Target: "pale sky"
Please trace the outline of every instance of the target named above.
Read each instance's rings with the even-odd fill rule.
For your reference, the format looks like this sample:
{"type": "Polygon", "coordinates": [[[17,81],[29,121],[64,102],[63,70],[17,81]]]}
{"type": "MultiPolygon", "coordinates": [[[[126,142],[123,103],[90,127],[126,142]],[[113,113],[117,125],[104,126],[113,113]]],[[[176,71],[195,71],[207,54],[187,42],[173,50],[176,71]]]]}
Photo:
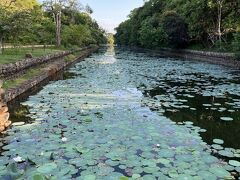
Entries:
{"type": "Polygon", "coordinates": [[[114,28],[118,26],[121,22],[127,19],[127,17],[130,13],[130,11],[134,9],[143,5],[143,0],[80,0],[80,2],[84,5],[89,4],[91,8],[92,8],[94,12],[92,16],[99,24],[102,27],[109,32],[114,32],[114,28]]]}

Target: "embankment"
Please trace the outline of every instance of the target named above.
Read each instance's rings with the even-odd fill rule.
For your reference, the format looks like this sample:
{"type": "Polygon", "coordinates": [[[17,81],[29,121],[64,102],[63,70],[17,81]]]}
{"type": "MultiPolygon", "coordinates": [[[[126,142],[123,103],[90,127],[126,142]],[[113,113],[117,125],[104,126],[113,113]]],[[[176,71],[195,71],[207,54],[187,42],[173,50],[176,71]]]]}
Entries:
{"type": "Polygon", "coordinates": [[[225,66],[240,70],[240,60],[237,60],[235,57],[234,53],[223,53],[215,52],[199,51],[193,50],[175,49],[163,48],[156,50],[145,49],[133,47],[135,48],[132,49],[137,50],[142,50],[148,52],[150,52],[160,56],[167,57],[172,57],[188,59],[193,60],[206,62],[216,64],[225,66]]]}
{"type": "Polygon", "coordinates": [[[41,70],[40,74],[31,78],[23,83],[15,87],[6,90],[5,95],[5,102],[7,102],[11,101],[22,94],[26,92],[46,79],[58,72],[64,69],[88,56],[100,48],[97,46],[91,46],[84,48],[73,51],[70,51],[57,54],[53,55],[50,55],[39,58],[32,59],[28,59],[11,64],[4,65],[0,67],[0,73],[1,78],[14,75],[16,73],[21,73],[21,72],[31,68],[34,67],[38,66],[42,64],[47,64],[41,70]],[[71,59],[73,60],[67,60],[64,58],[73,53],[78,53],[77,58],[71,59]]]}

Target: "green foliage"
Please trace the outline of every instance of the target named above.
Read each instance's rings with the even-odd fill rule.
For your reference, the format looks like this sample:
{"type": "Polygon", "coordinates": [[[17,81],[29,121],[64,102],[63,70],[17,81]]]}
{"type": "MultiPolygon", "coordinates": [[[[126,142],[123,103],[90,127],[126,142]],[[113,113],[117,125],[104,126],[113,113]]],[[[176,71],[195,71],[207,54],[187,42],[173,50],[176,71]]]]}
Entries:
{"type": "MultiPolygon", "coordinates": [[[[47,8],[43,8],[44,6],[39,5],[36,0],[28,0],[24,1],[20,0],[13,1],[9,0],[0,1],[0,46],[1,50],[3,50],[1,47],[6,43],[19,46],[19,45],[40,44],[52,44],[56,43],[56,26],[51,12],[47,8]]],[[[103,33],[105,33],[91,17],[88,13],[81,12],[76,8],[64,8],[62,12],[62,24],[61,29],[63,42],[65,47],[82,46],[91,44],[95,44],[106,43],[106,38],[103,33]]],[[[91,7],[87,7],[89,12],[91,7]]]]}
{"type": "Polygon", "coordinates": [[[178,47],[185,47],[188,41],[188,37],[187,26],[183,19],[175,12],[173,11],[168,11],[163,14],[163,23],[162,21],[163,28],[167,35],[167,40],[169,44],[178,47]]]}
{"type": "Polygon", "coordinates": [[[154,25],[152,21],[151,20],[153,19],[146,19],[142,24],[141,28],[139,32],[140,37],[139,38],[140,44],[145,47],[148,48],[160,47],[164,45],[166,41],[167,37],[167,35],[161,26],[154,27],[154,25]]]}
{"type": "Polygon", "coordinates": [[[111,33],[107,33],[106,35],[107,39],[107,43],[111,45],[115,44],[114,43],[114,35],[111,33]]]}
{"type": "Polygon", "coordinates": [[[64,58],[65,61],[71,61],[77,58],[76,57],[76,56],[72,54],[69,55],[64,58]]]}
{"type": "Polygon", "coordinates": [[[24,83],[25,82],[30,79],[34,77],[34,76],[38,76],[41,72],[42,68],[41,70],[42,67],[41,66],[39,67],[30,69],[26,71],[26,73],[21,76],[18,77],[18,78],[5,81],[4,80],[3,88],[7,90],[8,89],[12,88],[24,83]]]}
{"type": "Polygon", "coordinates": [[[237,32],[234,36],[234,41],[233,39],[232,45],[234,49],[234,51],[240,51],[240,32],[237,32]]]}
{"type": "Polygon", "coordinates": [[[64,46],[72,45],[76,45],[83,46],[88,45],[95,42],[94,41],[92,38],[90,29],[86,26],[80,25],[71,25],[69,26],[65,26],[63,30],[62,41],[64,46]]]}
{"type": "Polygon", "coordinates": [[[240,16],[240,1],[223,1],[222,8],[221,28],[222,38],[221,46],[217,47],[216,43],[218,38],[218,5],[216,0],[204,0],[200,1],[194,0],[189,1],[183,0],[174,0],[170,1],[164,0],[150,0],[145,2],[144,6],[137,8],[130,13],[129,19],[119,25],[116,29],[115,42],[120,45],[140,46],[150,48],[156,48],[164,46],[171,47],[187,47],[185,45],[202,47],[206,49],[212,48],[220,50],[219,47],[225,50],[234,51],[233,46],[240,47],[236,44],[231,42],[236,42],[236,33],[238,30],[240,22],[239,16],[240,16]]]}

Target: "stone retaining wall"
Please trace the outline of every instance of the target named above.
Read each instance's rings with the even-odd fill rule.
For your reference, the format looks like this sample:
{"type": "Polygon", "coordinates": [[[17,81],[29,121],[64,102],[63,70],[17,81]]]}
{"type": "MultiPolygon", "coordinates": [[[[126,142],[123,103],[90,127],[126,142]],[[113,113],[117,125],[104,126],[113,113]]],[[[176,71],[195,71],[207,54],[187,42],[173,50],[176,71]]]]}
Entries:
{"type": "Polygon", "coordinates": [[[5,102],[4,101],[4,91],[1,87],[2,87],[2,81],[0,80],[0,133],[4,131],[11,123],[11,121],[9,121],[9,117],[10,115],[8,111],[8,108],[5,102]]]}
{"type": "Polygon", "coordinates": [[[41,74],[29,80],[17,87],[9,89],[5,92],[5,98],[4,96],[5,102],[8,102],[14,99],[20,95],[24,93],[40,83],[51,76],[52,76],[57,72],[77,62],[86,57],[97,50],[99,48],[96,46],[91,46],[93,47],[84,48],[81,53],[75,60],[69,61],[65,61],[63,57],[62,59],[51,63],[45,68],[42,70],[41,74]]]}
{"type": "Polygon", "coordinates": [[[221,65],[229,67],[240,70],[240,60],[237,60],[234,55],[233,53],[219,53],[215,52],[197,51],[193,50],[175,49],[163,48],[156,50],[143,49],[134,47],[133,49],[146,51],[149,52],[153,53],[160,56],[166,57],[174,57],[187,59],[192,60],[202,61],[215,64],[221,65]]]}
{"type": "Polygon", "coordinates": [[[62,58],[72,53],[84,50],[85,49],[90,48],[88,47],[84,48],[83,48],[72,51],[66,51],[54,54],[46,55],[41,57],[24,59],[16,62],[15,63],[11,63],[0,65],[0,78],[5,78],[13,75],[30,68],[41,64],[49,62],[54,61],[57,59],[62,58]]]}

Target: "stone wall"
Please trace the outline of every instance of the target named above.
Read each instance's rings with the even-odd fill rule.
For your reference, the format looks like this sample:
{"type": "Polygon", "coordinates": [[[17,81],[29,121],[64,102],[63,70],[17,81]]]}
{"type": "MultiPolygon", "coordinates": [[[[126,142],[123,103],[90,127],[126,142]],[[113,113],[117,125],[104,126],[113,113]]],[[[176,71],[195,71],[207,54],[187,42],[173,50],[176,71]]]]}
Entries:
{"type": "Polygon", "coordinates": [[[182,58],[191,60],[202,61],[215,64],[221,65],[229,67],[236,69],[240,69],[240,60],[237,60],[234,55],[233,53],[221,53],[215,52],[197,51],[193,50],[175,49],[163,48],[156,50],[143,49],[134,47],[133,49],[138,50],[140,50],[153,53],[160,56],[167,57],[171,57],[182,58]]]}
{"type": "Polygon", "coordinates": [[[0,133],[4,131],[11,123],[11,121],[9,121],[9,115],[10,117],[8,110],[8,108],[5,102],[4,95],[4,91],[1,87],[2,87],[2,81],[0,80],[0,133]]]}
{"type": "Polygon", "coordinates": [[[46,55],[41,57],[35,58],[29,58],[17,61],[18,62],[0,65],[0,78],[6,78],[13,75],[30,68],[44,63],[48,63],[56,60],[57,59],[62,58],[72,53],[84,50],[92,47],[85,47],[87,48],[83,48],[72,51],[66,51],[54,54],[46,55]]]}
{"type": "Polygon", "coordinates": [[[93,46],[86,48],[82,49],[80,55],[75,59],[71,61],[65,61],[64,58],[60,59],[49,64],[44,68],[40,74],[41,75],[36,76],[17,87],[9,89],[5,92],[5,97],[6,102],[8,102],[14,99],[20,95],[24,93],[40,83],[51,76],[52,76],[57,72],[64,69],[86,57],[97,50],[100,47],[94,46],[93,46]]]}
{"type": "Polygon", "coordinates": [[[226,53],[208,52],[202,51],[184,50],[166,49],[162,49],[157,51],[158,54],[161,54],[166,56],[177,57],[193,60],[203,61],[205,62],[212,63],[229,67],[236,69],[240,69],[240,60],[237,60],[234,55],[233,53],[226,53]]]}

